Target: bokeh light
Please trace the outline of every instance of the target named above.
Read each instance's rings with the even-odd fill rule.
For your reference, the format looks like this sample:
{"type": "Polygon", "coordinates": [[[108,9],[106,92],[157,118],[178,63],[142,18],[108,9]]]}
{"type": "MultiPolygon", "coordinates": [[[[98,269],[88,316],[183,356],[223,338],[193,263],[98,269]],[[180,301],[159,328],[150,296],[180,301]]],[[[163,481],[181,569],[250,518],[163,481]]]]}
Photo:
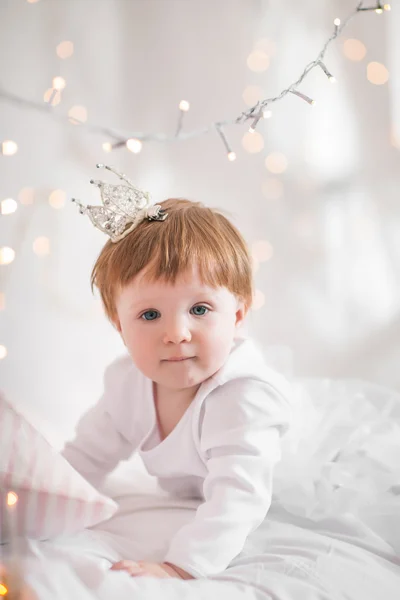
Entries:
{"type": "Polygon", "coordinates": [[[254,310],[258,310],[264,306],[265,302],[265,296],[263,292],[257,289],[256,289],[254,293],[253,298],[252,309],[254,310]]]}
{"type": "Polygon", "coordinates": [[[2,215],[8,215],[13,213],[17,210],[18,206],[17,202],[13,199],[12,198],[9,198],[2,200],[0,206],[0,211],[2,215]]]}
{"type": "Polygon", "coordinates": [[[58,209],[64,207],[66,200],[66,192],[62,190],[58,189],[57,189],[53,191],[52,191],[49,197],[49,203],[53,208],[58,209]]]}
{"type": "Polygon", "coordinates": [[[59,57],[59,58],[64,59],[71,57],[74,51],[74,47],[73,42],[69,41],[64,41],[60,43],[59,43],[56,48],[56,52],[59,57]]]}
{"type": "Polygon", "coordinates": [[[43,100],[53,106],[55,106],[59,104],[61,100],[61,95],[60,91],[53,88],[48,88],[45,93],[44,92],[43,100]]]}
{"type": "Polygon", "coordinates": [[[54,89],[59,91],[64,89],[66,86],[66,82],[64,78],[60,76],[57,76],[53,78],[52,83],[54,89]]]}
{"type": "Polygon", "coordinates": [[[264,141],[262,136],[259,132],[255,131],[256,132],[249,132],[245,133],[242,139],[242,143],[245,150],[250,153],[257,153],[261,151],[264,147],[264,141]]]}
{"type": "Polygon", "coordinates": [[[280,174],[285,172],[288,166],[288,162],[286,157],[283,153],[279,152],[272,152],[265,158],[265,164],[268,170],[272,173],[276,174],[280,174]]]}
{"type": "Polygon", "coordinates": [[[68,112],[69,119],[72,124],[76,124],[83,123],[87,121],[87,110],[84,106],[76,105],[72,107],[71,107],[69,111],[68,112]]]}
{"type": "Polygon", "coordinates": [[[367,77],[369,82],[375,85],[383,85],[388,81],[389,77],[389,72],[387,68],[381,63],[377,62],[370,62],[367,66],[367,77]]]}
{"type": "Polygon", "coordinates": [[[15,258],[15,252],[12,248],[5,246],[4,247],[0,247],[0,264],[2,265],[6,265],[12,263],[15,258]]]}
{"type": "Polygon", "coordinates": [[[363,60],[366,55],[367,51],[366,47],[360,40],[356,39],[346,39],[343,44],[343,52],[346,57],[350,60],[355,61],[359,61],[363,60]]]}
{"type": "Polygon", "coordinates": [[[32,188],[26,187],[21,189],[18,195],[18,199],[20,203],[24,205],[28,205],[33,204],[34,200],[34,189],[32,188]]]}
{"type": "Polygon", "coordinates": [[[242,96],[244,101],[247,106],[252,106],[262,99],[262,90],[260,86],[252,85],[248,85],[243,92],[242,96]]]}
{"type": "Polygon", "coordinates": [[[10,156],[16,154],[17,150],[18,152],[18,147],[17,143],[11,140],[6,140],[2,142],[2,154],[10,156]]]}
{"type": "Polygon", "coordinates": [[[276,43],[273,41],[267,38],[260,38],[255,42],[254,47],[255,49],[263,52],[269,56],[271,57],[275,55],[276,51],[276,43]]]}
{"type": "Polygon", "coordinates": [[[266,240],[260,240],[252,243],[252,254],[258,262],[265,262],[271,259],[274,253],[272,245],[266,240]]]}
{"type": "Polygon", "coordinates": [[[268,69],[270,65],[270,59],[268,55],[264,52],[260,50],[255,50],[247,57],[247,65],[250,70],[254,72],[262,72],[268,69]]]}
{"type": "Polygon", "coordinates": [[[127,140],[126,145],[127,149],[133,153],[137,154],[141,152],[143,144],[140,140],[133,138],[131,138],[127,140]]]}
{"type": "Polygon", "coordinates": [[[43,236],[39,236],[41,237],[36,238],[33,243],[33,250],[36,255],[41,256],[45,256],[49,254],[50,252],[50,241],[47,237],[43,236]]]}
{"type": "Polygon", "coordinates": [[[277,178],[271,177],[265,180],[262,184],[262,192],[265,198],[269,200],[277,200],[284,196],[284,187],[283,182],[277,178]]]}

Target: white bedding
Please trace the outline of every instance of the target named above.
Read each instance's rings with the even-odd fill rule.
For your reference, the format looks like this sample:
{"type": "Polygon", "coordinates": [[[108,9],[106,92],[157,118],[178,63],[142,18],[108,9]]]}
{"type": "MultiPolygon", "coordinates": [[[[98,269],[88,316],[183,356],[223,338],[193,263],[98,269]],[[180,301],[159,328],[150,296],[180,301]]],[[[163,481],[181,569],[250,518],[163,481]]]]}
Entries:
{"type": "Polygon", "coordinates": [[[109,568],[113,562],[124,559],[161,561],[174,533],[193,517],[198,501],[172,499],[157,489],[154,480],[144,474],[137,462],[126,464],[108,481],[105,491],[119,503],[119,511],[108,521],[71,537],[49,542],[30,542],[26,549],[28,579],[37,590],[40,600],[87,599],[150,600],[201,600],[205,599],[272,600],[400,600],[400,400],[397,394],[356,382],[331,384],[316,380],[303,387],[311,393],[313,407],[305,402],[298,412],[306,411],[300,430],[302,441],[291,439],[293,454],[288,451],[277,477],[278,498],[274,502],[263,525],[250,537],[243,551],[224,573],[207,580],[182,581],[175,579],[130,578],[124,572],[111,572],[109,568]]]}
{"type": "Polygon", "coordinates": [[[265,523],[249,540],[243,552],[226,572],[211,579],[186,582],[175,580],[132,579],[123,573],[108,571],[112,562],[125,558],[160,561],[175,531],[193,517],[197,501],[187,500],[177,502],[160,494],[142,495],[133,492],[116,498],[120,506],[119,512],[108,522],[74,536],[51,542],[30,542],[28,551],[29,569],[29,580],[37,590],[41,600],[60,599],[76,597],[101,600],[112,597],[120,600],[137,599],[197,599],[218,597],[245,600],[321,600],[325,599],[362,600],[398,600],[400,592],[400,558],[393,548],[358,520],[350,517],[327,519],[317,524],[287,512],[278,505],[273,506],[265,523]]]}

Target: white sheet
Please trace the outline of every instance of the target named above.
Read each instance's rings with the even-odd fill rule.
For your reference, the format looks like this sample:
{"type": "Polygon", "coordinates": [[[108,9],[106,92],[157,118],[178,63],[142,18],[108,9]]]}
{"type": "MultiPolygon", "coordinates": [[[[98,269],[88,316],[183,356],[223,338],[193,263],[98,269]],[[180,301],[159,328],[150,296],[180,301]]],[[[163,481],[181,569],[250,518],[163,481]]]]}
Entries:
{"type": "MultiPolygon", "coordinates": [[[[120,600],[137,599],[198,599],[222,596],[240,600],[325,600],[329,599],[364,600],[398,600],[400,587],[400,558],[390,546],[359,521],[350,517],[328,519],[318,524],[288,513],[281,506],[273,506],[265,523],[249,540],[244,550],[226,572],[209,580],[184,582],[177,580],[154,580],[150,578],[131,579],[123,573],[109,572],[111,563],[122,558],[161,560],[170,539],[176,530],[192,518],[196,507],[196,502],[191,500],[177,502],[160,494],[150,496],[133,493],[117,497],[120,511],[110,521],[78,535],[52,542],[29,542],[29,580],[38,591],[41,600],[76,597],[79,589],[86,590],[88,600],[116,598],[120,600]]],[[[84,600],[83,592],[79,591],[79,600],[84,600]]]]}
{"type": "Polygon", "coordinates": [[[114,598],[121,600],[139,599],[196,600],[204,599],[263,600],[400,600],[400,439],[398,432],[400,421],[400,400],[398,394],[356,382],[348,383],[315,380],[305,388],[311,395],[315,418],[311,419],[311,408],[298,407],[309,432],[299,425],[299,443],[292,437],[294,452],[288,453],[277,480],[280,499],[275,500],[264,523],[249,539],[243,551],[224,573],[207,580],[188,581],[129,578],[125,573],[109,571],[112,563],[121,559],[161,561],[174,533],[194,516],[197,501],[171,499],[158,490],[154,480],[144,473],[137,461],[123,465],[109,481],[104,491],[117,501],[120,509],[111,520],[75,536],[50,542],[31,542],[27,551],[29,579],[38,591],[40,600],[72,598],[99,600],[114,598]],[[358,518],[349,514],[348,509],[358,510],[358,518]]]}

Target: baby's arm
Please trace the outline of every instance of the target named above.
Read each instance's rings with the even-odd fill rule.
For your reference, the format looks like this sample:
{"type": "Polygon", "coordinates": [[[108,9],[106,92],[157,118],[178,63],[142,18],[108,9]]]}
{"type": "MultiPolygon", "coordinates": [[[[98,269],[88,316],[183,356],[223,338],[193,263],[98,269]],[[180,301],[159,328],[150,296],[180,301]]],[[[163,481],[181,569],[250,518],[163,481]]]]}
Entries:
{"type": "Polygon", "coordinates": [[[203,489],[205,501],[200,505],[192,522],[182,528],[174,537],[164,560],[183,569],[196,577],[213,575],[226,569],[229,564],[242,550],[249,534],[257,528],[265,518],[271,503],[274,465],[281,459],[281,434],[287,427],[290,416],[288,403],[281,393],[262,381],[244,379],[229,382],[212,392],[205,402],[203,422],[201,426],[200,449],[207,466],[208,474],[205,479],[203,489]]]}
{"type": "Polygon", "coordinates": [[[135,440],[127,440],[119,430],[116,414],[127,409],[126,400],[123,395],[126,374],[131,364],[130,357],[125,357],[111,364],[106,370],[104,377],[104,392],[98,403],[94,406],[82,417],[77,426],[75,438],[66,444],[62,452],[63,455],[73,467],[97,488],[109,473],[115,468],[120,461],[129,458],[135,448],[135,440]]]}

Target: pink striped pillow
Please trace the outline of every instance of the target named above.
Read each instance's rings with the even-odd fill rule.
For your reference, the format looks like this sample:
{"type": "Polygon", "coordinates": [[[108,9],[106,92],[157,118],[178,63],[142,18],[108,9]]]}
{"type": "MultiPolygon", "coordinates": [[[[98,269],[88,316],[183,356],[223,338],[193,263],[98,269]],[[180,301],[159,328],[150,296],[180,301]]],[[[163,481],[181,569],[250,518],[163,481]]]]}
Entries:
{"type": "Polygon", "coordinates": [[[48,539],[56,536],[73,533],[109,519],[117,510],[117,505],[110,499],[102,495],[75,470],[45,439],[30,423],[9,404],[0,391],[0,493],[2,510],[0,510],[0,542],[8,541],[10,520],[6,518],[6,498],[9,491],[16,492],[19,502],[13,507],[14,513],[12,525],[19,535],[36,539],[48,539]]]}

